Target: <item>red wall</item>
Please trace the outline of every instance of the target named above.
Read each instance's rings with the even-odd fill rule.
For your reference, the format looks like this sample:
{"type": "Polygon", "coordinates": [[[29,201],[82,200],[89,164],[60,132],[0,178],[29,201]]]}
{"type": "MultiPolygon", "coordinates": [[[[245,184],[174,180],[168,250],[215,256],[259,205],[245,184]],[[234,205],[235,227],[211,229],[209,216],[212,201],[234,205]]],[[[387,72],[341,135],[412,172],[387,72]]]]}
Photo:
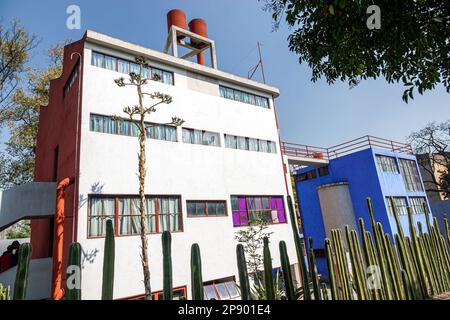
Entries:
{"type": "MultiPolygon", "coordinates": [[[[64,47],[63,71],[61,77],[51,81],[50,85],[48,106],[42,106],[40,110],[39,126],[38,130],[35,165],[35,175],[34,180],[40,182],[59,181],[67,177],[75,177],[75,183],[66,189],[64,236],[64,261],[66,262],[68,247],[71,242],[76,241],[75,236],[72,231],[74,226],[74,200],[77,206],[78,199],[73,196],[77,193],[78,171],[75,166],[78,162],[79,138],[77,147],[77,125],[80,126],[81,118],[77,123],[78,111],[78,98],[79,82],[82,78],[82,63],[80,63],[80,71],[67,96],[63,96],[64,86],[80,58],[78,54],[73,54],[71,60],[71,54],[76,51],[83,56],[84,38],[64,47]],[[56,147],[59,151],[57,161],[55,155],[56,147]],[[57,168],[57,174],[55,180],[55,168],[57,168]]],[[[52,253],[51,241],[53,236],[53,226],[52,219],[31,220],[31,242],[33,250],[32,259],[50,257],[52,253]]],[[[80,106],[81,104],[81,90],[80,92],[80,106]]]]}

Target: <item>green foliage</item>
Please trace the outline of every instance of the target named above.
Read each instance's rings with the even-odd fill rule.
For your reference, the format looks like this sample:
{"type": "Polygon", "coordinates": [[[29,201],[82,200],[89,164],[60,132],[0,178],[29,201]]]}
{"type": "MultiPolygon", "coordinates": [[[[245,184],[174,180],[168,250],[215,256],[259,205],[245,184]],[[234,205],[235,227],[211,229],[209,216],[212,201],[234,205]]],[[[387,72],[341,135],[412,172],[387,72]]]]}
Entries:
{"type": "Polygon", "coordinates": [[[38,43],[37,39],[35,35],[30,35],[17,20],[11,20],[10,26],[6,27],[0,24],[0,106],[4,107],[3,105],[14,91],[19,84],[21,73],[27,70],[26,64],[29,58],[29,51],[33,49],[38,43]]]}
{"type": "Polygon", "coordinates": [[[10,291],[9,287],[4,287],[0,282],[0,301],[5,300],[10,300],[10,291]]]}
{"type": "MultiPolygon", "coordinates": [[[[67,268],[71,267],[77,270],[71,270],[71,272],[75,271],[75,273],[79,273],[80,279],[79,285],[81,286],[81,261],[82,249],[80,243],[76,242],[70,245],[69,250],[69,255],[67,268]]],[[[81,287],[77,287],[72,288],[68,284],[66,287],[66,294],[65,296],[66,300],[81,300],[81,287]]],[[[72,273],[66,272],[66,278],[68,282],[73,275],[72,273]]]]}
{"type": "Polygon", "coordinates": [[[18,253],[18,262],[16,276],[14,286],[14,291],[13,300],[25,300],[27,292],[29,271],[29,267],[32,251],[31,244],[25,243],[20,245],[18,253]]]}
{"type": "Polygon", "coordinates": [[[272,260],[270,251],[269,246],[269,239],[268,237],[264,237],[263,241],[264,245],[263,250],[264,275],[264,284],[266,295],[266,299],[269,300],[275,300],[275,291],[273,277],[273,273],[272,260]]]}
{"type": "Polygon", "coordinates": [[[450,92],[450,48],[448,44],[450,40],[450,7],[446,1],[413,1],[365,0],[353,1],[339,0],[317,1],[281,0],[264,0],[266,10],[271,11],[276,29],[283,18],[292,31],[288,39],[289,50],[298,54],[300,63],[306,62],[312,70],[312,81],[316,81],[324,76],[329,84],[339,81],[348,81],[350,85],[363,80],[384,77],[388,83],[401,82],[405,87],[402,99],[406,102],[413,97],[413,92],[417,91],[421,94],[441,84],[450,92]],[[365,12],[371,4],[379,6],[381,13],[381,29],[369,30],[365,22],[371,16],[365,12]]]}
{"type": "Polygon", "coordinates": [[[27,81],[25,85],[15,89],[9,98],[7,105],[0,107],[0,128],[4,127],[8,129],[10,134],[9,139],[5,144],[6,148],[0,155],[0,189],[5,189],[31,181],[34,174],[34,165],[36,141],[39,119],[40,107],[48,104],[48,98],[50,81],[60,76],[62,70],[63,44],[58,44],[49,48],[47,54],[50,62],[47,68],[42,70],[29,69],[27,73],[27,81]]]}
{"type": "Polygon", "coordinates": [[[171,247],[171,235],[169,231],[164,231],[162,235],[162,240],[163,262],[163,284],[164,300],[173,300],[173,287],[172,270],[171,247]]]}
{"type": "Polygon", "coordinates": [[[6,234],[6,238],[9,239],[31,238],[31,228],[30,221],[28,220],[22,220],[14,225],[7,229],[6,234]]]}
{"type": "Polygon", "coordinates": [[[115,250],[114,226],[112,220],[106,220],[106,234],[104,248],[103,271],[102,294],[102,300],[113,300],[114,276],[115,250]]]}
{"type": "Polygon", "coordinates": [[[192,296],[192,300],[204,300],[204,293],[202,275],[201,255],[199,246],[196,243],[191,246],[191,278],[192,296]]]}
{"type": "Polygon", "coordinates": [[[249,222],[249,227],[243,228],[236,232],[235,239],[244,246],[244,250],[246,254],[248,271],[256,277],[258,277],[262,268],[263,264],[263,255],[261,254],[261,250],[263,247],[263,239],[270,236],[273,233],[264,231],[268,228],[268,222],[263,212],[255,212],[251,218],[249,222]]]}
{"type": "Polygon", "coordinates": [[[418,162],[423,172],[422,177],[427,192],[438,193],[443,194],[446,198],[450,198],[450,119],[442,122],[433,122],[429,123],[423,128],[415,132],[411,133],[408,139],[418,157],[418,162]]]}

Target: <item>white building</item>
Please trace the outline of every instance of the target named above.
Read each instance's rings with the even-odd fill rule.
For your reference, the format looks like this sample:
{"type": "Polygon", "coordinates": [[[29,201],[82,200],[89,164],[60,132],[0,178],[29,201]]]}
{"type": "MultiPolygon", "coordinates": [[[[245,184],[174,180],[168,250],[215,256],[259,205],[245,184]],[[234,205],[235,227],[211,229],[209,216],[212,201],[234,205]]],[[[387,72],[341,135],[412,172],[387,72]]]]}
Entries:
{"type": "MultiPolygon", "coordinates": [[[[278,244],[281,239],[286,241],[291,263],[296,264],[297,260],[286,200],[291,189],[286,157],[282,156],[274,100],[280,94],[277,88],[217,70],[214,43],[198,30],[199,36],[182,28],[179,11],[169,16],[169,36],[164,53],[156,51],[88,30],[82,39],[65,47],[63,75],[51,83],[49,105],[42,108],[38,139],[35,180],[43,182],[59,181],[74,176],[74,183],[66,189],[65,203],[64,242],[62,253],[63,264],[67,263],[68,245],[77,240],[83,247],[82,299],[100,299],[101,293],[105,220],[112,219],[116,222],[114,299],[136,298],[144,294],[142,269],[140,260],[139,213],[136,206],[138,191],[138,140],[129,121],[113,120],[112,116],[124,116],[123,107],[137,105],[136,87],[118,87],[113,81],[133,70],[135,56],[144,56],[152,67],[147,72],[161,74],[161,81],[150,81],[144,89],[150,93],[158,91],[173,96],[172,104],[158,106],[156,112],[146,118],[149,123],[161,125],[149,129],[147,143],[147,166],[146,191],[148,195],[149,233],[149,254],[152,291],[162,291],[162,262],[161,231],[172,230],[173,283],[178,295],[190,296],[190,247],[197,242],[201,249],[203,278],[208,299],[218,292],[216,299],[229,298],[227,292],[234,296],[232,284],[227,285],[228,291],[220,283],[238,281],[235,233],[245,226],[253,210],[264,210],[271,222],[268,232],[272,232],[270,244],[274,267],[280,267],[278,244]],[[194,50],[191,56],[199,53],[198,63],[177,56],[180,45],[194,50]],[[173,115],[187,121],[177,128],[161,124],[170,122],[173,115]],[[211,51],[211,67],[202,64],[205,49],[211,51]]],[[[53,256],[53,266],[56,260],[53,231],[53,216],[32,221],[33,259],[43,259],[53,256]]],[[[292,269],[299,280],[298,269],[294,264],[292,269]]],[[[146,96],[147,105],[153,101],[146,96]]]]}

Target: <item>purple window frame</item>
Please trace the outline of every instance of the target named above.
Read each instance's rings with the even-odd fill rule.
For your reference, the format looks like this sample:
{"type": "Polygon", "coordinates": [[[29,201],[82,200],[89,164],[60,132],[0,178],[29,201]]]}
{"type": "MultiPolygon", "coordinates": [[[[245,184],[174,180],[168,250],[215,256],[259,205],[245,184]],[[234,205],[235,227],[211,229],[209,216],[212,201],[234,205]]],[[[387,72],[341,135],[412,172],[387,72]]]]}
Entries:
{"type": "Polygon", "coordinates": [[[266,211],[266,213],[271,215],[271,220],[273,221],[268,224],[273,224],[286,223],[285,207],[284,204],[283,196],[232,196],[231,202],[232,206],[232,218],[234,227],[245,226],[249,225],[249,212],[256,211],[266,211]],[[268,200],[264,201],[263,202],[263,198],[269,198],[269,209],[264,209],[262,204],[268,200]],[[253,204],[254,208],[250,209],[250,204],[253,204]],[[258,208],[257,204],[260,204],[261,208],[258,208]],[[273,215],[276,210],[276,216],[273,215]],[[237,200],[237,204],[235,203],[237,200]]]}

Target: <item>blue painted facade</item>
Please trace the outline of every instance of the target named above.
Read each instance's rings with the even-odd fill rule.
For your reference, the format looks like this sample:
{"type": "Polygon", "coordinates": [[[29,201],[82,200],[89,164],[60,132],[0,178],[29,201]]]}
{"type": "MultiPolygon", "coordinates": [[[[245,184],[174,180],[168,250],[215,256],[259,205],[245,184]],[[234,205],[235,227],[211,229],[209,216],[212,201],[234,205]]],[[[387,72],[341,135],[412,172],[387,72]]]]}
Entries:
{"type": "MultiPolygon", "coordinates": [[[[389,209],[385,201],[386,197],[406,197],[410,206],[409,197],[424,197],[429,209],[429,205],[425,191],[419,192],[408,192],[401,173],[390,173],[381,171],[377,164],[376,155],[388,156],[396,159],[397,167],[399,168],[399,159],[407,159],[414,160],[417,168],[416,156],[405,153],[398,153],[379,148],[369,148],[330,160],[327,175],[320,176],[316,167],[310,167],[299,169],[296,174],[306,173],[311,170],[316,170],[317,177],[302,181],[296,179],[296,186],[304,232],[305,240],[312,236],[314,249],[323,249],[326,235],[317,188],[324,185],[341,182],[347,182],[355,215],[355,220],[358,224],[359,217],[363,219],[367,230],[371,231],[370,216],[367,207],[366,198],[371,197],[376,221],[381,223],[385,232],[394,235],[397,231],[395,220],[393,215],[389,213],[389,209]]],[[[325,258],[317,258],[317,269],[326,278],[327,272],[325,258]]],[[[425,214],[414,214],[414,222],[422,222],[423,230],[427,231],[425,214]]],[[[408,218],[405,214],[400,219],[405,236],[409,236],[408,218]]],[[[424,189],[422,180],[418,171],[423,191],[424,189]]]]}

